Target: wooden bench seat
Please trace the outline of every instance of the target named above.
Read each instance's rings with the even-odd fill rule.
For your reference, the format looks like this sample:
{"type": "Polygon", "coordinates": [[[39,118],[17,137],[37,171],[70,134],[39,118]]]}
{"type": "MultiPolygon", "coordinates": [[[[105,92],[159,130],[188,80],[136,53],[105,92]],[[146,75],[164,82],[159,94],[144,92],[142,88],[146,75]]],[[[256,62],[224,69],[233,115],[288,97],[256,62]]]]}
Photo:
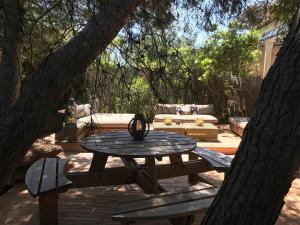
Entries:
{"type": "MultiPolygon", "coordinates": [[[[136,221],[153,220],[159,220],[176,218],[184,216],[190,216],[196,213],[207,209],[210,205],[218,191],[218,189],[208,184],[200,183],[196,185],[183,190],[158,194],[148,195],[141,195],[138,197],[128,197],[120,203],[112,218],[115,221],[120,221],[124,224],[130,224],[136,221]]],[[[188,220],[184,225],[188,225],[192,223],[192,220],[188,220]]]]}
{"type": "Polygon", "coordinates": [[[72,182],[66,178],[64,171],[65,164],[69,161],[68,160],[56,158],[44,158],[35,162],[28,170],[25,179],[25,183],[27,187],[30,194],[34,197],[39,196],[39,203],[40,225],[56,225],[58,222],[57,209],[58,193],[66,191],[68,187],[72,182]]]}
{"type": "Polygon", "coordinates": [[[205,160],[214,168],[218,171],[222,172],[226,172],[229,168],[231,164],[232,158],[222,153],[210,150],[205,148],[197,147],[191,152],[196,155],[199,156],[205,160]]]}

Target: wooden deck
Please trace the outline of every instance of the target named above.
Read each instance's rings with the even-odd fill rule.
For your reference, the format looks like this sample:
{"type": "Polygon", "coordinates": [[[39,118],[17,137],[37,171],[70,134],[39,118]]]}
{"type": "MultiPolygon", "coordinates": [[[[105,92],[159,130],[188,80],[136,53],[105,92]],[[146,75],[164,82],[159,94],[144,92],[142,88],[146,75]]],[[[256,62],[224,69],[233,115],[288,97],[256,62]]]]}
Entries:
{"type": "MultiPolygon", "coordinates": [[[[125,195],[134,195],[142,191],[135,185],[125,185],[123,186],[117,186],[90,188],[72,189],[66,193],[60,194],[59,205],[59,224],[64,225],[116,225],[120,223],[114,222],[111,219],[113,210],[117,207],[118,201],[125,195]]],[[[3,196],[0,196],[0,225],[38,225],[38,199],[33,199],[27,191],[24,184],[21,184],[16,186],[3,196]]],[[[276,224],[277,225],[299,225],[300,217],[300,178],[296,178],[285,200],[286,204],[276,224]]],[[[70,156],[75,163],[75,170],[82,170],[87,169],[90,163],[91,154],[87,153],[82,153],[70,156]]],[[[189,185],[186,177],[177,177],[179,178],[162,180],[160,183],[169,190],[186,187],[189,185]]],[[[209,172],[201,175],[218,186],[221,184],[223,177],[222,173],[213,172],[209,172]]],[[[168,221],[149,222],[140,222],[139,225],[168,225],[168,221]]],[[[119,159],[111,157],[109,160],[109,166],[118,165],[122,163],[119,159]]],[[[194,224],[200,225],[201,215],[197,215],[194,224]]],[[[163,161],[158,163],[164,163],[163,161]]]]}

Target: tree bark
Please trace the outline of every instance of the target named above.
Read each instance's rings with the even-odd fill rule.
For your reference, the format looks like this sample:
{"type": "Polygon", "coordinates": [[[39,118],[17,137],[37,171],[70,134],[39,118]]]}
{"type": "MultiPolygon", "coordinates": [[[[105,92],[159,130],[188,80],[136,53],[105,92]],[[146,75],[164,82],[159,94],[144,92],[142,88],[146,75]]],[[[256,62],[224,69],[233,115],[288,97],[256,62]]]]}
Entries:
{"type": "Polygon", "coordinates": [[[0,115],[9,109],[15,102],[19,95],[20,85],[20,63],[22,40],[22,29],[24,18],[24,0],[3,0],[4,18],[4,33],[2,53],[2,60],[0,66],[0,115]]]}
{"type": "Polygon", "coordinates": [[[4,189],[4,185],[8,183],[12,174],[21,158],[23,157],[27,150],[37,138],[44,136],[59,130],[62,125],[62,119],[57,112],[65,92],[68,88],[71,80],[80,75],[86,68],[107,46],[113,39],[124,25],[136,8],[139,1],[135,0],[111,0],[106,2],[99,11],[90,21],[82,31],[65,45],[48,56],[46,60],[41,63],[29,82],[28,91],[20,96],[14,106],[5,115],[0,118],[0,188],[4,189]]]}
{"type": "Polygon", "coordinates": [[[268,225],[275,224],[284,203],[284,198],[289,189],[297,167],[300,161],[300,58],[300,13],[298,13],[290,30],[288,37],[280,51],[274,64],[269,71],[263,83],[254,114],[246,127],[242,140],[235,158],[218,194],[202,222],[202,225],[268,225]]]}

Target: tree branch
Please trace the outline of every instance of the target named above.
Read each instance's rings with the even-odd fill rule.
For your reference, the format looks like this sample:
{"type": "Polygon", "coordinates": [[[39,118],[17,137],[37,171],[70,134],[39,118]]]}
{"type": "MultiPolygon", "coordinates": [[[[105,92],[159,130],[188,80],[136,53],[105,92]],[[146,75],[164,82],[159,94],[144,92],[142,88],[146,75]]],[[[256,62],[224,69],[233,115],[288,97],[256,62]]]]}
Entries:
{"type": "Polygon", "coordinates": [[[86,68],[107,46],[117,34],[127,21],[138,5],[139,1],[135,0],[113,0],[109,1],[105,1],[106,3],[102,8],[90,21],[82,31],[65,45],[49,55],[45,61],[41,63],[29,82],[28,91],[21,96],[11,110],[0,119],[0,184],[3,185],[7,184],[20,159],[23,157],[27,150],[37,138],[51,133],[58,130],[62,125],[62,121],[58,116],[57,111],[63,99],[66,90],[70,86],[71,80],[80,75],[86,68]]]}

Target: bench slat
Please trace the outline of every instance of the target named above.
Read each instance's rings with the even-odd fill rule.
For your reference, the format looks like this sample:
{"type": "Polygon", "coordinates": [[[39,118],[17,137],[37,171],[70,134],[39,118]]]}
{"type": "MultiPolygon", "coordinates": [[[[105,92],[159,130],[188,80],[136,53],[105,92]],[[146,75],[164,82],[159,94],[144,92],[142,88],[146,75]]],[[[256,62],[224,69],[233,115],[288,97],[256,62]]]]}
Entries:
{"type": "Polygon", "coordinates": [[[44,172],[42,176],[42,181],[41,185],[40,192],[41,193],[52,190],[55,190],[57,187],[57,158],[46,158],[44,169],[44,172]]]}
{"type": "Polygon", "coordinates": [[[210,150],[197,147],[193,152],[209,162],[213,167],[217,168],[221,168],[225,169],[229,168],[232,160],[233,159],[221,153],[218,153],[210,150]]]}
{"type": "Polygon", "coordinates": [[[205,148],[206,149],[202,148],[202,151],[205,151],[211,155],[215,156],[216,158],[217,159],[218,159],[220,163],[224,163],[225,165],[229,167],[231,163],[232,159],[232,158],[222,153],[210,150],[205,148]]]}
{"type": "Polygon", "coordinates": [[[150,220],[169,219],[183,216],[195,214],[197,212],[199,212],[208,208],[212,202],[214,198],[215,197],[211,197],[211,198],[200,199],[198,200],[180,203],[181,204],[175,204],[152,209],[148,209],[140,211],[114,215],[112,219],[118,221],[131,221],[150,220]]]}
{"type": "Polygon", "coordinates": [[[45,159],[40,159],[31,165],[31,166],[28,170],[25,177],[25,183],[31,195],[35,197],[39,194],[40,182],[43,170],[44,163],[45,159]]]}
{"type": "Polygon", "coordinates": [[[132,196],[126,197],[120,201],[120,204],[133,202],[136,201],[143,201],[147,199],[154,198],[155,198],[158,196],[162,197],[164,196],[177,195],[175,194],[190,192],[195,191],[199,191],[204,190],[209,188],[213,188],[214,186],[211,185],[206,183],[201,182],[183,189],[170,191],[158,194],[143,194],[132,196]]]}
{"type": "Polygon", "coordinates": [[[175,204],[183,204],[181,203],[192,201],[213,197],[217,194],[218,190],[218,188],[212,188],[208,189],[204,189],[206,190],[188,192],[162,196],[158,195],[153,198],[147,199],[142,201],[138,201],[132,202],[125,204],[121,204],[119,210],[116,211],[116,214],[124,214],[132,212],[139,212],[144,211],[150,209],[156,209],[156,207],[159,211],[161,207],[174,205],[175,204]]]}
{"type": "Polygon", "coordinates": [[[201,154],[198,155],[205,160],[213,167],[217,169],[222,169],[222,170],[226,169],[226,165],[225,167],[223,164],[221,164],[214,160],[209,157],[205,156],[201,154]]]}
{"type": "Polygon", "coordinates": [[[72,183],[65,175],[65,171],[64,173],[65,164],[70,160],[66,159],[59,159],[58,162],[58,184],[57,188],[62,187],[72,184],[72,183]]]}
{"type": "Polygon", "coordinates": [[[68,161],[67,159],[51,158],[42,158],[31,165],[26,174],[25,181],[27,187],[31,195],[35,197],[44,192],[56,190],[60,191],[64,191],[67,189],[59,189],[67,186],[73,183],[65,176],[64,169],[65,165],[68,161]]]}

